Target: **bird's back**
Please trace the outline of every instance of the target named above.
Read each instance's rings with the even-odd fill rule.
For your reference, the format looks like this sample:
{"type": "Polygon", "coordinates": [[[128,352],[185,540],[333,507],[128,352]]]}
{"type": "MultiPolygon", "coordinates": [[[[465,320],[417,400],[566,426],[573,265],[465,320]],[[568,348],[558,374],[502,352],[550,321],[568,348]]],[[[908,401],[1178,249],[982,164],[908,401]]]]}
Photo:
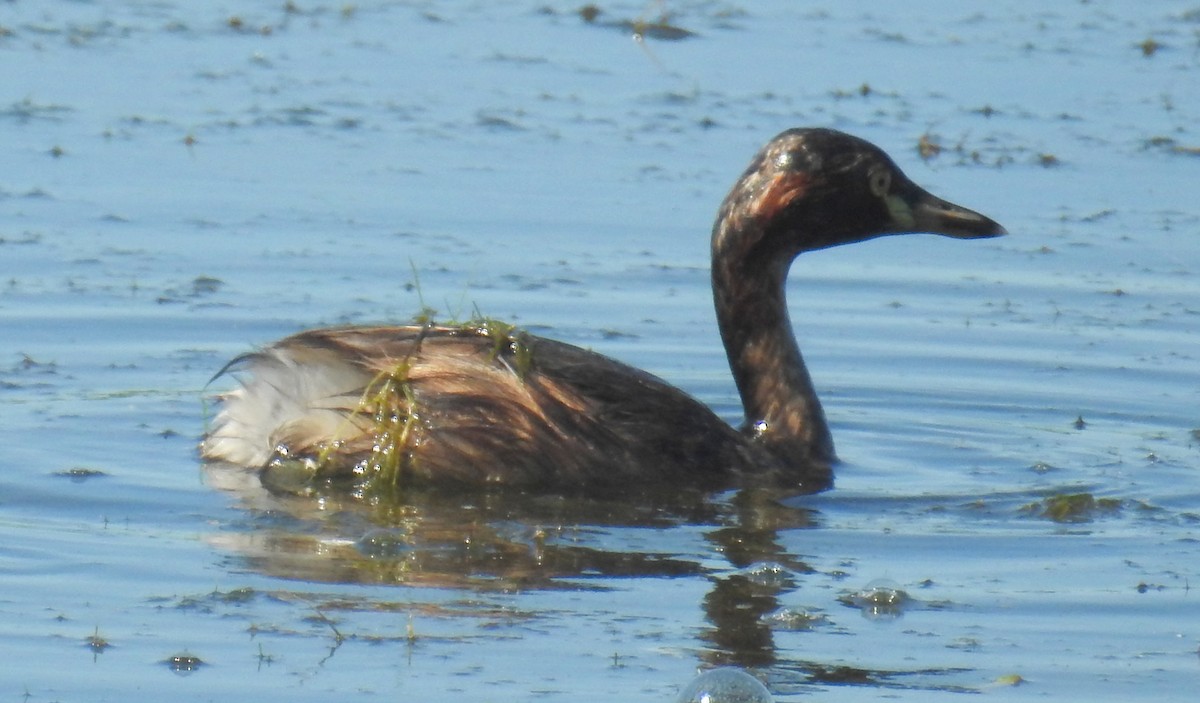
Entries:
{"type": "Polygon", "coordinates": [[[482,324],[458,327],[425,326],[332,328],[303,332],[233,362],[230,368],[242,386],[219,397],[222,407],[202,448],[204,458],[252,467],[303,466],[320,476],[420,485],[502,485],[571,488],[619,487],[630,483],[687,481],[688,485],[726,486],[735,476],[771,468],[774,459],[698,402],[653,375],[580,348],[493,325],[482,324]]]}

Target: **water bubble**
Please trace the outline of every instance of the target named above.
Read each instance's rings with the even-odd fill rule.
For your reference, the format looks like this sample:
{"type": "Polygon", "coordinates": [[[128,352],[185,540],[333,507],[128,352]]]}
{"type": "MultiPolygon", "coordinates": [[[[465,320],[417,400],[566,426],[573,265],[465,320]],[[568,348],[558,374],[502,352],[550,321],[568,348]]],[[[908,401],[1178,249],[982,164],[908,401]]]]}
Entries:
{"type": "Polygon", "coordinates": [[[803,608],[789,607],[783,607],[763,617],[766,624],[773,629],[784,631],[808,631],[819,625],[827,623],[827,619],[824,614],[803,608]]]}
{"type": "Polygon", "coordinates": [[[862,589],[850,595],[847,599],[850,603],[860,608],[865,618],[878,620],[892,620],[900,617],[907,605],[911,602],[911,598],[896,582],[886,579],[877,579],[870,582],[862,589]]]}
{"type": "Polygon", "coordinates": [[[707,671],[697,676],[682,690],[677,698],[675,703],[772,703],[774,699],[768,689],[757,679],[743,670],[732,667],[722,667],[707,671]]]}
{"type": "Polygon", "coordinates": [[[793,572],[783,565],[775,562],[757,562],[744,569],[742,573],[753,583],[762,586],[777,588],[790,588],[795,586],[795,580],[793,572]]]}
{"type": "Polygon", "coordinates": [[[357,541],[356,546],[363,555],[373,558],[392,558],[404,555],[412,550],[411,539],[406,531],[399,529],[391,529],[381,528],[368,531],[357,541]]]}

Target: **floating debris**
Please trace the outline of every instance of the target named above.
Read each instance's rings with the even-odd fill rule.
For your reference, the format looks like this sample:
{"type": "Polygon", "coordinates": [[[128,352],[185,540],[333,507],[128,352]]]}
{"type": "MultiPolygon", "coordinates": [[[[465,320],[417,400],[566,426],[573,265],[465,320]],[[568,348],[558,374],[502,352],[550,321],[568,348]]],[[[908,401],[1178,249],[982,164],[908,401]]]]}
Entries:
{"type": "Polygon", "coordinates": [[[215,293],[224,285],[223,281],[217,278],[202,275],[196,277],[192,282],[192,295],[197,296],[215,293]]]}
{"type": "Polygon", "coordinates": [[[923,690],[960,693],[979,693],[982,689],[973,685],[958,685],[946,682],[945,678],[952,675],[971,674],[975,680],[972,670],[965,668],[933,668],[906,670],[894,670],[872,669],[810,661],[797,661],[772,667],[772,682],[778,689],[790,692],[815,684],[869,686],[882,689],[923,690]]]}
{"type": "Polygon", "coordinates": [[[169,657],[161,662],[175,673],[182,675],[187,675],[192,673],[207,664],[203,660],[196,656],[184,652],[169,657]]]}
{"type": "Polygon", "coordinates": [[[918,154],[922,160],[928,161],[940,155],[944,148],[937,139],[928,133],[923,133],[918,140],[917,148],[918,154]]]}
{"type": "MultiPolygon", "coordinates": [[[[1002,167],[1014,164],[1029,163],[1040,165],[1044,167],[1058,165],[1059,160],[1051,154],[1035,151],[1030,147],[1013,144],[1006,144],[993,140],[984,140],[977,145],[968,143],[968,137],[964,135],[955,142],[948,141],[940,135],[927,131],[918,138],[916,146],[918,155],[922,160],[929,162],[941,157],[952,157],[957,165],[972,165],[1002,167]]],[[[987,118],[998,113],[994,108],[986,107],[973,111],[987,118]]],[[[834,97],[844,97],[849,94],[841,93],[834,97]]]]}
{"type": "Polygon", "coordinates": [[[1200,156],[1200,146],[1195,146],[1179,144],[1175,139],[1165,136],[1157,136],[1147,139],[1144,143],[1144,148],[1149,149],[1160,149],[1172,154],[1176,154],[1194,156],[1200,156]]]}
{"type": "Polygon", "coordinates": [[[227,591],[215,590],[200,596],[185,596],[178,599],[175,607],[184,610],[194,610],[207,613],[213,612],[216,605],[241,605],[255,600],[261,593],[250,587],[241,587],[227,591]]]}
{"type": "Polygon", "coordinates": [[[594,4],[587,4],[577,12],[583,21],[589,24],[621,31],[632,35],[636,40],[640,41],[646,38],[668,41],[677,41],[698,36],[695,32],[671,23],[668,13],[664,12],[655,20],[649,21],[640,18],[633,20],[601,20],[603,10],[594,4]]]}
{"type": "Polygon", "coordinates": [[[94,629],[94,633],[85,639],[85,644],[91,649],[94,654],[101,654],[106,650],[112,646],[106,639],[99,635],[98,626],[94,629]]]}
{"type": "Polygon", "coordinates": [[[54,476],[67,478],[76,483],[81,483],[89,479],[98,477],[107,476],[107,473],[101,470],[82,467],[75,467],[53,473],[54,476]]]}
{"type": "Polygon", "coordinates": [[[6,107],[0,107],[0,119],[11,118],[19,124],[25,124],[37,120],[44,120],[58,122],[64,119],[66,113],[73,112],[72,108],[63,105],[36,103],[27,97],[6,107]]]}
{"type": "Polygon", "coordinates": [[[1037,156],[1037,160],[1040,165],[1047,168],[1056,167],[1062,164],[1056,155],[1046,153],[1042,153],[1037,156]]]}

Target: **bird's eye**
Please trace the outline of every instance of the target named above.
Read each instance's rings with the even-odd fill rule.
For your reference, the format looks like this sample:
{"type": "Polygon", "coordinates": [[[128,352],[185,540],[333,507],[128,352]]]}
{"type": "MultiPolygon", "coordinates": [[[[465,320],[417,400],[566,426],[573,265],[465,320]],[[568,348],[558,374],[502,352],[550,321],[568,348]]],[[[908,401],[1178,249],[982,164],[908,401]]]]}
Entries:
{"type": "Polygon", "coordinates": [[[887,169],[880,167],[871,170],[869,174],[869,187],[872,193],[878,197],[883,197],[887,195],[890,189],[891,175],[887,169]]]}

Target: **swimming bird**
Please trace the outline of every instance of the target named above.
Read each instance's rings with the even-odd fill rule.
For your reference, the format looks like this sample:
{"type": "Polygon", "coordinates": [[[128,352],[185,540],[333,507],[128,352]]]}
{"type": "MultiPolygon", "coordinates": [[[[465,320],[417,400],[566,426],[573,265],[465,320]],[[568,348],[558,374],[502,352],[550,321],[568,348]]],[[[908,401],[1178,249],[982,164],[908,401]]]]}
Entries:
{"type": "Polygon", "coordinates": [[[937,198],[913,183],[879,147],[854,136],[826,128],[799,128],[780,133],[759,150],[721,204],[711,235],[711,277],[719,330],[744,409],[745,423],[736,429],[699,402],[656,376],[591,351],[486,320],[461,325],[351,326],[304,331],[232,360],[222,371],[238,378],[237,387],[218,396],[220,409],[201,445],[202,458],[270,472],[299,470],[306,481],[349,479],[364,484],[382,481],[390,487],[511,487],[536,490],[623,490],[638,483],[721,488],[761,481],[800,493],[829,489],[836,458],[831,432],[793,334],[784,287],[793,260],[801,253],[893,234],[927,232],[966,240],[1004,235],[1002,226],[978,213],[937,198]]]}

